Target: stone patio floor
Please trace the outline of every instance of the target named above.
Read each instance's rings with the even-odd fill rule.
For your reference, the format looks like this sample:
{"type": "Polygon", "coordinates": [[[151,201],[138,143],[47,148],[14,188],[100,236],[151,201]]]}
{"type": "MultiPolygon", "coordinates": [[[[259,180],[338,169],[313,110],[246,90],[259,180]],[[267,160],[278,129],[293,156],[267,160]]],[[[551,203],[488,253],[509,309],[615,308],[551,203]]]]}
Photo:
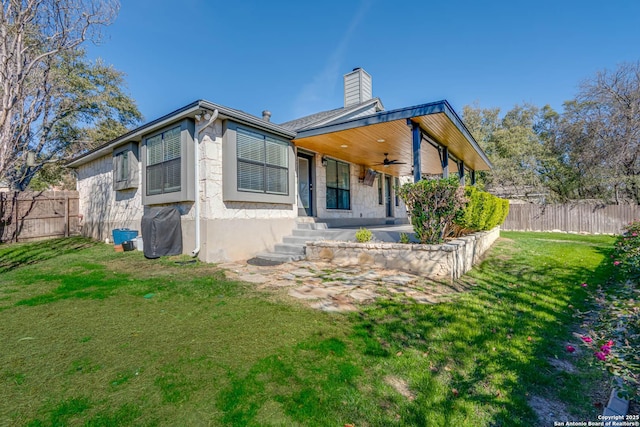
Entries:
{"type": "Polygon", "coordinates": [[[326,262],[297,261],[273,266],[260,266],[243,263],[225,263],[217,265],[226,270],[229,279],[253,283],[257,289],[286,289],[289,296],[302,301],[313,308],[331,312],[340,312],[357,311],[358,307],[382,298],[425,304],[433,304],[442,301],[452,294],[464,290],[465,286],[459,283],[449,285],[437,282],[418,276],[400,271],[377,269],[370,266],[342,267],[326,262]]]}

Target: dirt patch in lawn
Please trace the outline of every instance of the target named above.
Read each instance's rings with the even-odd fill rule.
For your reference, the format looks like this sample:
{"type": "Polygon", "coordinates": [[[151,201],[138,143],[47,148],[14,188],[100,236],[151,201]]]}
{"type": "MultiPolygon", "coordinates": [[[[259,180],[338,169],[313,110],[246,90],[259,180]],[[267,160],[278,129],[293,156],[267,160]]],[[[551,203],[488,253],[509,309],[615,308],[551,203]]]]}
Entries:
{"type": "Polygon", "coordinates": [[[561,402],[557,400],[544,398],[540,396],[532,396],[528,399],[528,403],[538,417],[538,421],[534,426],[545,427],[554,425],[554,422],[565,422],[570,421],[570,416],[565,405],[561,402]]]}
{"type": "Polygon", "coordinates": [[[404,397],[410,401],[414,401],[415,397],[414,393],[410,389],[407,382],[401,378],[394,376],[388,376],[384,378],[385,383],[389,385],[397,392],[404,397]]]}

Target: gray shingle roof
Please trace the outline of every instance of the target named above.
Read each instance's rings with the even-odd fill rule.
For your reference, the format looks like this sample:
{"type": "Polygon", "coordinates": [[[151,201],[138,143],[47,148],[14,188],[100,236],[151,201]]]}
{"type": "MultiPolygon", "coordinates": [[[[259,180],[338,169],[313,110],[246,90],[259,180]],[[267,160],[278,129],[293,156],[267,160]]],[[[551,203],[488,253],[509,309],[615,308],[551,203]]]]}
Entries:
{"type": "Polygon", "coordinates": [[[358,104],[356,104],[347,108],[342,107],[312,114],[304,117],[279,124],[279,126],[290,130],[297,131],[312,127],[316,124],[326,122],[359,109],[365,106],[380,103],[380,99],[376,97],[358,104]]]}

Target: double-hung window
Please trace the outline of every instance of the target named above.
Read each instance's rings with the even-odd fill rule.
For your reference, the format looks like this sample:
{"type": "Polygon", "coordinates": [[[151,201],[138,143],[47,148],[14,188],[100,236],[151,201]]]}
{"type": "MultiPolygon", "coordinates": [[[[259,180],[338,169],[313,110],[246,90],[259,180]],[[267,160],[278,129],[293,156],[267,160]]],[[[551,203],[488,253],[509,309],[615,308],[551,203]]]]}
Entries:
{"type": "Polygon", "coordinates": [[[181,127],[177,126],[147,139],[146,144],[146,194],[149,196],[181,191],[181,127]]]}
{"type": "Polygon", "coordinates": [[[331,159],[327,159],[326,176],[326,205],[327,209],[342,209],[346,210],[350,209],[350,176],[349,165],[350,164],[331,159]]]}
{"type": "Polygon", "coordinates": [[[237,174],[237,191],[262,193],[280,195],[289,195],[289,147],[287,143],[265,135],[238,127],[236,132],[237,174]]]}

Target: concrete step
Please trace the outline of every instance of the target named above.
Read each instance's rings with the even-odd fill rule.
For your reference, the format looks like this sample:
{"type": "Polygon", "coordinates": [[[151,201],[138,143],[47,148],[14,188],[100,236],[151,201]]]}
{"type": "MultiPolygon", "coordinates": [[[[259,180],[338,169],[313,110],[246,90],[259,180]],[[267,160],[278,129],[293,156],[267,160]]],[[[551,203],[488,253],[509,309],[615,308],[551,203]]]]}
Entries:
{"type": "Polygon", "coordinates": [[[310,229],[292,229],[292,236],[307,237],[316,237],[328,239],[340,233],[340,231],[338,230],[322,229],[324,230],[310,229]]]}
{"type": "Polygon", "coordinates": [[[272,262],[276,262],[283,263],[301,260],[305,258],[305,255],[285,254],[276,253],[270,252],[264,252],[264,253],[257,254],[255,258],[265,260],[272,262]]]}
{"type": "Polygon", "coordinates": [[[306,242],[330,238],[334,233],[329,231],[326,223],[316,223],[314,218],[306,217],[301,217],[296,220],[296,227],[292,231],[292,235],[283,238],[283,243],[279,243],[274,246],[273,252],[266,252],[258,254],[254,259],[283,263],[305,259],[306,246],[306,242]]]}
{"type": "Polygon", "coordinates": [[[317,220],[313,217],[297,217],[296,220],[297,223],[315,223],[316,221],[317,220]]]}
{"type": "Polygon", "coordinates": [[[274,246],[274,252],[276,253],[283,254],[304,255],[306,251],[306,246],[303,244],[279,243],[274,246]]]}
{"type": "Polygon", "coordinates": [[[297,229],[306,230],[323,230],[327,229],[327,224],[325,223],[301,222],[303,223],[298,222],[300,223],[295,224],[297,225],[297,229]]]}
{"type": "Polygon", "coordinates": [[[323,240],[323,236],[287,236],[283,238],[283,243],[294,244],[299,244],[304,245],[309,241],[314,241],[323,240]]]}

